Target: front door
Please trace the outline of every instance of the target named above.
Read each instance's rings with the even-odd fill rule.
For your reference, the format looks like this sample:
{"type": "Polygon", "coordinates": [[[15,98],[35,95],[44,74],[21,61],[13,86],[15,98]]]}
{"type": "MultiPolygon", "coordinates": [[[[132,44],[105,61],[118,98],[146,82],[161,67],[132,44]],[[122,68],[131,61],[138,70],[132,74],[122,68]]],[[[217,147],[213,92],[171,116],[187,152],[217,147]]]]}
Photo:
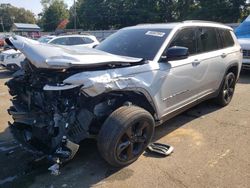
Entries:
{"type": "Polygon", "coordinates": [[[160,70],[166,73],[164,78],[164,82],[161,93],[161,98],[164,105],[163,114],[166,115],[174,111],[179,109],[188,104],[194,102],[199,94],[201,85],[205,82],[205,76],[208,69],[208,65],[206,61],[202,61],[199,54],[197,54],[197,41],[196,37],[197,29],[195,28],[185,28],[180,31],[177,34],[174,38],[171,43],[167,48],[174,46],[178,46],[187,47],[189,50],[189,58],[181,60],[169,61],[165,63],[160,63],[160,70]]]}

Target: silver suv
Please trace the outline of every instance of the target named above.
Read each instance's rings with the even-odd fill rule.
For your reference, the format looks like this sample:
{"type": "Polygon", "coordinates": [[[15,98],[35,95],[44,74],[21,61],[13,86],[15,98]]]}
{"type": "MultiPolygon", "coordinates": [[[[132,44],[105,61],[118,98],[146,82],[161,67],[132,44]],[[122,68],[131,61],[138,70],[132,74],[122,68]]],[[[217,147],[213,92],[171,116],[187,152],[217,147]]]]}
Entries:
{"type": "Polygon", "coordinates": [[[10,93],[13,97],[13,106],[8,109],[14,120],[10,127],[15,137],[27,148],[52,157],[56,161],[63,162],[73,158],[78,149],[80,141],[89,138],[96,139],[100,153],[106,161],[115,166],[125,166],[135,161],[142,153],[150,142],[156,126],[200,102],[210,98],[215,98],[218,104],[222,106],[228,105],[232,98],[241,67],[242,56],[241,49],[231,28],[216,23],[193,21],[179,23],[163,24],[149,24],[125,28],[120,30],[102,42],[94,49],[81,48],[77,49],[71,49],[67,47],[53,46],[46,44],[38,44],[18,36],[7,39],[8,43],[21,51],[28,59],[22,63],[23,69],[12,79],[7,82],[10,93]]]}

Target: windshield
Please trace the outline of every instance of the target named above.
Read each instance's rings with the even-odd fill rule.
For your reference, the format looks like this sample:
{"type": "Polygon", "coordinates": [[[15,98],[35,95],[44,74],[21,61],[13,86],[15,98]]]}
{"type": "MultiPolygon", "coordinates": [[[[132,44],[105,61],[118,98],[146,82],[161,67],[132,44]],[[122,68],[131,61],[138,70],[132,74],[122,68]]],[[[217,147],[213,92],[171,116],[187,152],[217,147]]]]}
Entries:
{"type": "Polygon", "coordinates": [[[235,33],[238,39],[239,38],[250,38],[250,17],[248,17],[245,21],[240,24],[239,27],[238,26],[235,30],[235,33]]]}
{"type": "Polygon", "coordinates": [[[40,37],[38,40],[39,42],[44,43],[48,43],[52,38],[53,37],[42,36],[44,37],[40,37]]]}
{"type": "Polygon", "coordinates": [[[153,60],[157,53],[169,34],[171,30],[172,29],[122,29],[124,30],[120,30],[106,39],[95,48],[109,53],[123,56],[127,56],[146,59],[147,60],[153,60]]]}

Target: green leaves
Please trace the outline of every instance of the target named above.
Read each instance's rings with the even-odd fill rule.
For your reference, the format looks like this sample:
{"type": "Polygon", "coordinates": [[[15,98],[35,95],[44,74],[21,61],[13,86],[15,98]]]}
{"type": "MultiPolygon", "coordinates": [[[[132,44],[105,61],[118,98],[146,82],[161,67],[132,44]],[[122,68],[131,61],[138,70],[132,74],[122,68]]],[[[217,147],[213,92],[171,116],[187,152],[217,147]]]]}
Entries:
{"type": "Polygon", "coordinates": [[[238,22],[241,16],[241,12],[243,12],[246,4],[246,0],[208,0],[210,1],[204,0],[199,0],[197,3],[198,6],[194,8],[191,14],[192,19],[193,18],[205,20],[215,21],[219,22],[226,23],[238,22]]]}
{"type": "MultiPolygon", "coordinates": [[[[77,24],[78,28],[90,30],[97,29],[117,29],[128,26],[143,23],[153,23],[166,22],[181,21],[191,19],[197,19],[215,21],[226,23],[233,22],[237,22],[242,15],[245,5],[245,0],[175,0],[78,0],[76,5],[77,7],[77,24]]],[[[73,13],[71,10],[71,20],[70,26],[73,26],[73,13]]]]}
{"type": "MultiPolygon", "coordinates": [[[[245,0],[167,0],[76,0],[76,5],[77,19],[76,17],[77,28],[87,30],[117,29],[128,26],[144,23],[153,23],[166,22],[181,21],[191,19],[196,19],[214,21],[225,23],[238,22],[240,19],[249,14],[249,10],[247,8],[245,0]]],[[[43,5],[43,12],[39,15],[38,24],[46,31],[54,31],[62,20],[69,19],[70,21],[67,28],[74,28],[74,5],[68,10],[64,0],[41,0],[41,4],[43,5]]],[[[35,23],[35,16],[29,11],[11,6],[1,5],[0,3],[0,20],[3,19],[5,29],[9,30],[14,22],[35,23]]]]}
{"type": "Polygon", "coordinates": [[[54,31],[62,20],[70,18],[69,17],[69,12],[67,8],[67,5],[61,0],[42,0],[42,3],[44,7],[44,11],[39,25],[41,25],[45,31],[54,31]]]}
{"type": "MultiPolygon", "coordinates": [[[[104,29],[121,28],[126,26],[135,25],[141,23],[146,23],[165,22],[166,20],[170,21],[174,21],[173,12],[173,0],[77,0],[77,6],[78,28],[89,29],[104,29]]],[[[69,19],[73,21],[73,18],[69,19]]]]}
{"type": "MultiPolygon", "coordinates": [[[[23,9],[24,8],[19,8],[12,6],[9,4],[0,4],[0,21],[3,21],[4,26],[5,30],[5,31],[9,31],[12,26],[14,22],[19,23],[35,23],[36,21],[34,15],[31,11],[23,9]]],[[[2,27],[0,27],[0,32],[2,32],[2,27]]]]}

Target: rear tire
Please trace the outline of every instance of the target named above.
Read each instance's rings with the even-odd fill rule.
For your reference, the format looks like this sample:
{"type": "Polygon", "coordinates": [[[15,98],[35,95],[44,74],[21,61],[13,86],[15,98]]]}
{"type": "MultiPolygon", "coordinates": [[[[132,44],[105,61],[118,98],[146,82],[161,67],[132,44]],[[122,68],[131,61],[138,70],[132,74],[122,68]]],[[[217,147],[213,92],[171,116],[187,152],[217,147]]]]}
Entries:
{"type": "Polygon", "coordinates": [[[102,156],[107,162],[113,166],[118,167],[122,167],[130,164],[137,160],[144,151],[151,140],[153,136],[155,124],[154,125],[154,120],[151,114],[145,110],[139,107],[133,106],[123,106],[114,111],[106,120],[103,125],[99,133],[97,142],[99,151],[102,156]]]}
{"type": "Polygon", "coordinates": [[[218,96],[216,98],[216,103],[221,106],[223,107],[228,105],[231,101],[233,97],[235,88],[236,80],[236,78],[234,74],[235,73],[229,72],[225,77],[223,81],[223,83],[218,96]]]}

